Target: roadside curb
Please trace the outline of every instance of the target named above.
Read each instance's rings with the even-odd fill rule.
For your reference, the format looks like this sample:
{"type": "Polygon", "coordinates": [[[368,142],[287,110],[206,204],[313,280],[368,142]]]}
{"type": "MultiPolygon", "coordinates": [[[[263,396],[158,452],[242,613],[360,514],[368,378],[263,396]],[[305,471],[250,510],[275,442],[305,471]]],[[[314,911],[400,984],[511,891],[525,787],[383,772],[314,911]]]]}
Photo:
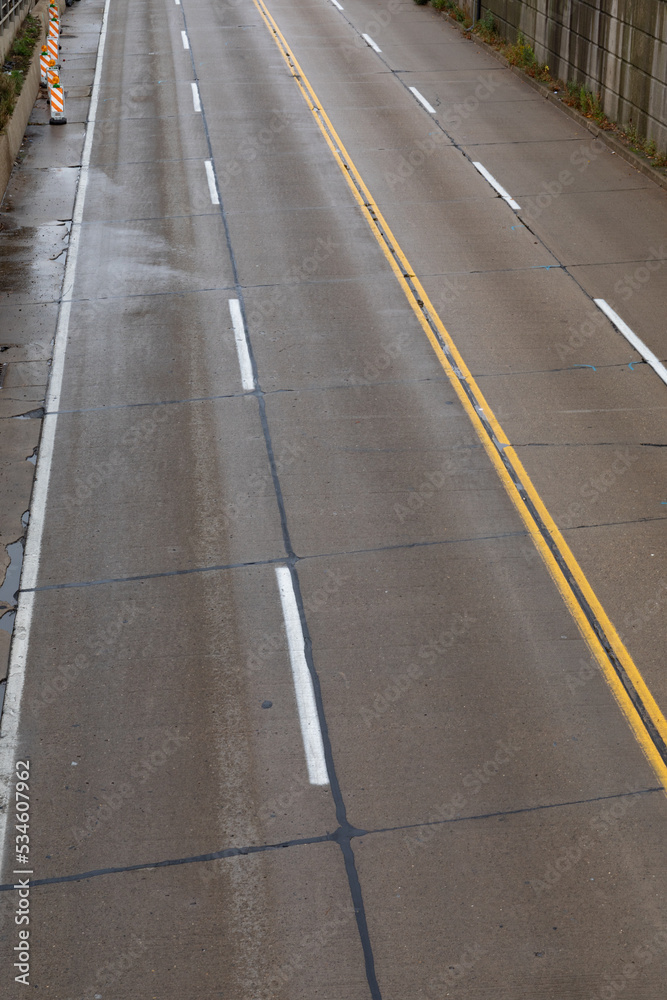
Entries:
{"type": "Polygon", "coordinates": [[[517,67],[510,64],[506,58],[497,49],[474,34],[445,11],[434,11],[435,14],[440,14],[446,18],[447,22],[470,40],[490,54],[502,65],[530,86],[545,99],[556,105],[558,109],[602,141],[616,154],[667,192],[667,174],[651,165],[645,158],[630,149],[610,132],[600,127],[593,121],[568,105],[545,84],[536,80],[517,67]]]}
{"type": "MultiPolygon", "coordinates": [[[[39,0],[38,4],[30,11],[31,15],[40,19],[42,23],[42,29],[40,37],[36,43],[28,72],[26,76],[12,116],[5,129],[0,136],[0,201],[3,199],[17,155],[21,147],[29,119],[40,89],[40,54],[42,45],[48,30],[48,10],[49,0],[39,0]]],[[[63,10],[64,4],[58,4],[63,10]]]]}

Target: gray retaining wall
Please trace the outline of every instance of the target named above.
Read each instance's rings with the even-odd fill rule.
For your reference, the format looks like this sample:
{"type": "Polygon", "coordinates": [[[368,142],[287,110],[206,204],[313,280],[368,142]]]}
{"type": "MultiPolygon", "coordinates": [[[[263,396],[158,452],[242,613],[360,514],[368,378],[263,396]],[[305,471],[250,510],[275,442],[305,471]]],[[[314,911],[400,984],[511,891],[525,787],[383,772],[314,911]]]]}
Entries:
{"type": "Polygon", "coordinates": [[[482,0],[482,12],[490,9],[496,19],[500,33],[511,41],[515,40],[519,29],[533,47],[540,62],[548,64],[552,75],[565,81],[573,80],[600,94],[603,108],[609,118],[625,125],[631,121],[642,136],[653,139],[661,153],[667,152],[667,0],[482,0]]]}

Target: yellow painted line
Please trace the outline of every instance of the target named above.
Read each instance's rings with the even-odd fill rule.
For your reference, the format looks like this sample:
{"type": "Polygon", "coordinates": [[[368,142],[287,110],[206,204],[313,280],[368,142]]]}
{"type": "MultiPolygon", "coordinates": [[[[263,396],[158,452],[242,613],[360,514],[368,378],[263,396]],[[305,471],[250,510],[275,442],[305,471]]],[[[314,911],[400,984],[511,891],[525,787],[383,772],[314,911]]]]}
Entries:
{"type": "Polygon", "coordinates": [[[252,0],[274,39],[322,134],[446,374],[525,526],[643,751],[663,786],[667,791],[667,721],[544,503],[504,431],[487,402],[350,157],[322,105],[263,0],[252,0]],[[614,666],[613,660],[621,667],[619,672],[614,666]]]}

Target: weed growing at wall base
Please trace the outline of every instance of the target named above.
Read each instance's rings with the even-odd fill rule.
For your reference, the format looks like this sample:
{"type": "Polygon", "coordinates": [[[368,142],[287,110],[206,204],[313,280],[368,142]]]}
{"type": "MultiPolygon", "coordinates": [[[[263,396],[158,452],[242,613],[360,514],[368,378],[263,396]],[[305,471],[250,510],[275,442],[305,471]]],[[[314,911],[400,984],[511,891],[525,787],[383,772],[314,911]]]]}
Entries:
{"type": "Polygon", "coordinates": [[[4,131],[14,110],[17,97],[20,93],[27,73],[29,69],[32,55],[34,48],[41,31],[41,23],[39,19],[28,14],[25,20],[24,24],[9,53],[0,76],[0,133],[4,131]]]}

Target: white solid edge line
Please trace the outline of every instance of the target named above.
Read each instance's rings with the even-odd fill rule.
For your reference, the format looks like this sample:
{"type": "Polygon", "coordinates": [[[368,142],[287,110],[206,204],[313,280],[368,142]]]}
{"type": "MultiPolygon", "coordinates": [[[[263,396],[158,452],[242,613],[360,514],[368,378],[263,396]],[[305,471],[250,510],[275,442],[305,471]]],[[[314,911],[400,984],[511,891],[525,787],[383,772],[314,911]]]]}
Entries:
{"type": "Polygon", "coordinates": [[[40,559],[57,421],[61,393],[75,273],[77,263],[83,211],[87,188],[94,130],[99,100],[110,0],[106,0],[104,8],[79,178],[75,199],[56,330],[50,376],[30,506],[30,516],[19,588],[18,606],[13,631],[4,703],[0,725],[0,877],[4,869],[6,839],[10,796],[16,760],[20,714],[29,646],[36,585],[40,559]]]}
{"type": "Polygon", "coordinates": [[[185,30],[182,30],[181,33],[183,46],[187,51],[190,47],[189,44],[189,40],[187,34],[185,30]]]}
{"type": "Polygon", "coordinates": [[[423,96],[415,87],[410,87],[409,89],[417,99],[430,113],[435,114],[436,112],[435,110],[423,96]]]}
{"type": "Polygon", "coordinates": [[[255,387],[255,382],[244,323],[239,300],[230,298],[229,304],[241,376],[242,386],[245,391],[253,391],[255,387]]]}
{"type": "Polygon", "coordinates": [[[380,53],[382,51],[379,47],[374,41],[368,34],[362,33],[362,37],[366,42],[375,52],[380,53]]]}
{"type": "Polygon", "coordinates": [[[219,199],[213,167],[212,160],[205,160],[205,166],[208,185],[212,204],[219,205],[219,199]]]}
{"type": "Polygon", "coordinates": [[[200,97],[198,86],[196,82],[191,82],[193,101],[194,110],[197,114],[202,112],[200,97]]]}
{"type": "Polygon", "coordinates": [[[343,6],[337,1],[339,0],[331,0],[332,3],[338,10],[343,11],[343,6]]]}
{"type": "Polygon", "coordinates": [[[473,162],[473,165],[504,200],[515,210],[520,210],[520,206],[518,204],[490,173],[480,162],[473,162]]]}
{"type": "Polygon", "coordinates": [[[598,307],[611,321],[614,325],[663,381],[667,384],[667,368],[647,346],[618,315],[604,299],[594,299],[594,302],[598,307]]]}
{"type": "Polygon", "coordinates": [[[305,656],[305,643],[290,570],[288,566],[279,566],[275,569],[280,595],[287,637],[298,711],[310,784],[325,785],[330,784],[324,753],[323,741],[315,699],[312,679],[305,656]]]}

